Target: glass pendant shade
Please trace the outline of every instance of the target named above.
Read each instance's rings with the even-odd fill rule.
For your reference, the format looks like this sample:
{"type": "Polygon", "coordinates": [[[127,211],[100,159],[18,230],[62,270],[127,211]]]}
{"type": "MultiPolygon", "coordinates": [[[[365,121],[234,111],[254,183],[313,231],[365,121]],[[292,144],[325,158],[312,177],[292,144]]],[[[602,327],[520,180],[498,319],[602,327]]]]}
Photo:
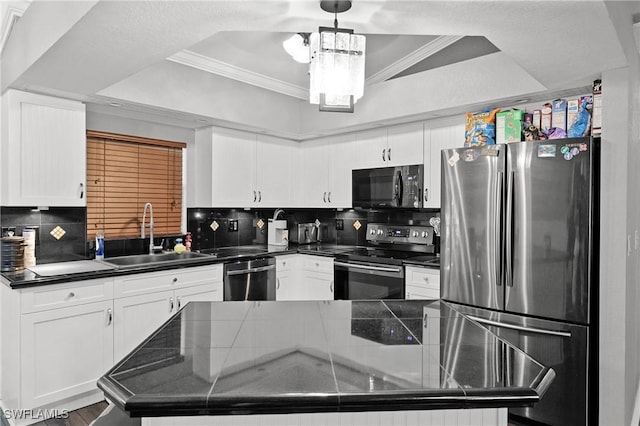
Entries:
{"type": "Polygon", "coordinates": [[[310,71],[310,103],[319,104],[322,111],[324,105],[330,108],[325,110],[343,110],[352,112],[354,104],[362,97],[364,88],[365,52],[365,37],[361,35],[355,35],[352,30],[334,28],[320,27],[319,33],[311,33],[310,40],[311,56],[310,71]]]}
{"type": "Polygon", "coordinates": [[[303,63],[309,63],[310,53],[308,43],[304,36],[300,33],[296,33],[282,43],[285,50],[296,62],[303,63]]]}

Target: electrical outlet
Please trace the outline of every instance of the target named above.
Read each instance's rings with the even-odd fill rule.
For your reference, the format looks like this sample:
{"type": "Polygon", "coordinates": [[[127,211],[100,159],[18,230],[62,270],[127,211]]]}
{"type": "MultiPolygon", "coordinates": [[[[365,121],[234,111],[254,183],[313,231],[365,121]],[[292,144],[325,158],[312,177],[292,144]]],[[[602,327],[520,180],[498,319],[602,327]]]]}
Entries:
{"type": "Polygon", "coordinates": [[[336,219],[335,222],[336,230],[344,230],[344,220],[342,219],[336,219]]]}
{"type": "Polygon", "coordinates": [[[228,231],[231,232],[237,232],[238,230],[238,220],[229,220],[228,223],[228,231]]]}

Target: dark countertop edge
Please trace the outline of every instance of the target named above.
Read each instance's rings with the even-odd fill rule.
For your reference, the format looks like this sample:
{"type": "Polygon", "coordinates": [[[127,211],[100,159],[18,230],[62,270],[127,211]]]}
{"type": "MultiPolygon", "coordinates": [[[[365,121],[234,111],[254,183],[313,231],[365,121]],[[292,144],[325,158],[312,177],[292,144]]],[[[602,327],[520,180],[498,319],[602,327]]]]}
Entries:
{"type": "MultiPolygon", "coordinates": [[[[347,245],[343,246],[335,245],[317,250],[305,246],[293,246],[286,250],[270,252],[266,249],[264,253],[223,257],[208,256],[201,258],[189,259],[173,262],[169,262],[159,265],[145,265],[138,267],[115,268],[110,270],[104,270],[42,277],[38,276],[32,279],[17,278],[21,273],[2,273],[2,277],[8,281],[7,285],[13,289],[27,288],[53,284],[57,284],[120,276],[187,268],[219,264],[235,260],[268,256],[272,257],[284,255],[299,254],[312,255],[324,257],[333,257],[337,254],[350,250],[357,246],[347,245]]],[[[405,260],[403,264],[418,266],[434,269],[439,269],[438,267],[417,261],[405,260]]]]}
{"type": "Polygon", "coordinates": [[[118,398],[114,399],[112,394],[105,391],[107,398],[131,417],[197,416],[212,415],[239,415],[344,412],[395,411],[514,407],[530,406],[539,401],[540,397],[535,391],[529,388],[488,388],[474,390],[448,389],[440,391],[436,390],[396,391],[370,393],[366,392],[358,393],[315,394],[311,395],[298,394],[288,395],[240,396],[218,397],[214,395],[209,397],[184,395],[173,397],[159,397],[133,396],[124,402],[118,398]]]}

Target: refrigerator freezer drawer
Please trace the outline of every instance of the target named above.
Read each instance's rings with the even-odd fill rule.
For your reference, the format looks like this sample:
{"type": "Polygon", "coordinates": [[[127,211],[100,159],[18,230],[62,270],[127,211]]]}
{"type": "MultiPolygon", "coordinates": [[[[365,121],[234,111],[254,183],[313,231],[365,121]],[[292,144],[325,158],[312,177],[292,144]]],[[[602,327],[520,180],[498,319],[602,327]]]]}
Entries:
{"type": "Polygon", "coordinates": [[[545,366],[552,368],[557,375],[541,401],[533,407],[513,408],[508,411],[512,414],[551,425],[589,425],[590,369],[589,344],[590,332],[589,327],[548,320],[525,317],[512,314],[495,312],[477,308],[455,305],[458,310],[479,323],[501,338],[514,345],[545,366]]]}

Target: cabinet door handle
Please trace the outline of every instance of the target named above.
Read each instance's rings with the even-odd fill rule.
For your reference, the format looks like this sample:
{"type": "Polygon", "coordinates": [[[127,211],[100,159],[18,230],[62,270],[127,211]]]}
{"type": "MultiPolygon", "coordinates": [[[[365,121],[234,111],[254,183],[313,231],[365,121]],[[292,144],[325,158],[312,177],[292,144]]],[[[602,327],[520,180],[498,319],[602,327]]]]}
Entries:
{"type": "Polygon", "coordinates": [[[172,312],[174,308],[174,304],[173,297],[170,297],[169,302],[169,312],[172,312]]]}
{"type": "Polygon", "coordinates": [[[426,276],[425,275],[424,280],[427,284],[429,282],[429,278],[426,276]]]}
{"type": "Polygon", "coordinates": [[[112,324],[113,318],[113,313],[111,308],[108,308],[107,311],[107,326],[109,326],[112,324]]]}
{"type": "Polygon", "coordinates": [[[391,161],[391,148],[388,148],[387,153],[388,162],[389,161],[391,161]]]}
{"type": "Polygon", "coordinates": [[[75,293],[74,292],[70,292],[68,296],[68,298],[72,298],[75,297],[75,293]]]}
{"type": "Polygon", "coordinates": [[[385,158],[386,153],[386,149],[383,149],[382,152],[382,160],[385,161],[386,161],[386,156],[385,158]]]}
{"type": "Polygon", "coordinates": [[[428,201],[428,190],[429,189],[425,188],[424,193],[424,198],[425,202],[428,201]]]}
{"type": "Polygon", "coordinates": [[[327,202],[326,197],[327,193],[326,190],[323,194],[323,202],[325,203],[327,202]]]}
{"type": "Polygon", "coordinates": [[[79,198],[82,199],[84,198],[84,184],[82,183],[80,183],[80,194],[79,198]]]}
{"type": "Polygon", "coordinates": [[[253,202],[256,202],[257,198],[257,194],[255,190],[253,192],[254,197],[253,198],[253,202]]]}
{"type": "Polygon", "coordinates": [[[277,278],[277,281],[276,290],[280,288],[280,278],[277,278]]]}
{"type": "Polygon", "coordinates": [[[427,313],[425,313],[423,319],[423,326],[426,330],[427,326],[428,317],[427,313]]]}
{"type": "Polygon", "coordinates": [[[327,199],[330,204],[331,202],[331,191],[329,191],[328,194],[327,199]]]}
{"type": "Polygon", "coordinates": [[[330,290],[332,294],[334,291],[333,284],[334,286],[334,282],[333,279],[330,283],[330,290]]]}
{"type": "Polygon", "coordinates": [[[176,297],[177,303],[177,305],[178,311],[181,307],[181,300],[179,296],[176,297]]]}
{"type": "Polygon", "coordinates": [[[258,191],[258,202],[261,202],[261,197],[262,199],[261,195],[261,191],[258,191]]]}

